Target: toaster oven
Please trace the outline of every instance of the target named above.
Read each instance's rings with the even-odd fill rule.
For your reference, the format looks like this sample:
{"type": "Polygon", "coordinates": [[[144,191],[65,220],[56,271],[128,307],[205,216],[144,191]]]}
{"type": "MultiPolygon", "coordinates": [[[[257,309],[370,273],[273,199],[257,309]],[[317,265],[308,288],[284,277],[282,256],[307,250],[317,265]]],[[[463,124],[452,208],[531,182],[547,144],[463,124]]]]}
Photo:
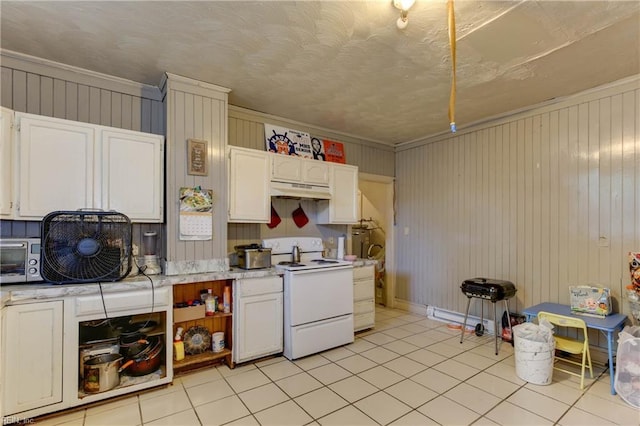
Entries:
{"type": "Polygon", "coordinates": [[[0,284],[15,284],[42,281],[40,270],[40,238],[0,238],[0,284]]]}
{"type": "Polygon", "coordinates": [[[271,268],[271,248],[264,248],[257,244],[251,244],[249,245],[243,245],[235,246],[235,249],[238,260],[238,266],[243,269],[254,269],[271,268]]]}

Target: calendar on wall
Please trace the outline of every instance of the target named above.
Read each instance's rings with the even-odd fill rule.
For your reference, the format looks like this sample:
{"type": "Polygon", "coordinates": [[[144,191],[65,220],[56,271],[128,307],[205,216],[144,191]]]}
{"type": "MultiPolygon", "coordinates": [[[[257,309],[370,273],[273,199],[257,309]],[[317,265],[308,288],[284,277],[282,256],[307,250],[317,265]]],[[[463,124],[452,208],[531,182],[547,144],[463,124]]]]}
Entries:
{"type": "Polygon", "coordinates": [[[213,190],[202,189],[200,186],[192,188],[184,187],[180,189],[179,240],[211,240],[213,235],[213,190]]]}

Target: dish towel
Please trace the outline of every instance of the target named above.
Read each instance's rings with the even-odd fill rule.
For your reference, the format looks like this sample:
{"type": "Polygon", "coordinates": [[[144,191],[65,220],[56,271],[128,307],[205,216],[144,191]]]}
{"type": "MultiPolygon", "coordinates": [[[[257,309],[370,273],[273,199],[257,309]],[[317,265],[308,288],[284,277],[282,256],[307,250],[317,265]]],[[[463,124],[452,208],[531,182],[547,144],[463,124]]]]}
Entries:
{"type": "Polygon", "coordinates": [[[308,217],[307,216],[299,203],[299,207],[293,211],[292,216],[295,224],[300,228],[304,227],[309,221],[308,217]]]}

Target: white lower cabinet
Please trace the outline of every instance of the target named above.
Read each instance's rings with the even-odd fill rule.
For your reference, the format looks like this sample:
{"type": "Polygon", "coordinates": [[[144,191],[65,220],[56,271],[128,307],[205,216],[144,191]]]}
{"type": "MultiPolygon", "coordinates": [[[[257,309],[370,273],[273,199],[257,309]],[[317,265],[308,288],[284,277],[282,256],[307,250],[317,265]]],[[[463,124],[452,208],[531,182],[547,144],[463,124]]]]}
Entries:
{"type": "Polygon", "coordinates": [[[354,331],[359,331],[375,327],[375,270],[373,264],[361,267],[357,267],[353,269],[354,281],[354,331]]]}
{"type": "Polygon", "coordinates": [[[2,352],[2,380],[3,402],[2,417],[62,402],[63,396],[63,301],[53,301],[10,306],[3,309],[2,352]]]}
{"type": "Polygon", "coordinates": [[[171,355],[172,336],[166,325],[172,323],[172,292],[167,288],[154,289],[154,295],[149,289],[139,288],[133,291],[108,292],[102,296],[97,293],[40,302],[26,302],[2,307],[0,350],[0,416],[7,422],[22,422],[34,417],[143,390],[152,387],[170,383],[173,378],[171,355]],[[146,334],[149,339],[162,339],[161,362],[157,370],[146,375],[136,375],[130,368],[119,375],[119,383],[102,391],[88,393],[85,388],[80,367],[90,354],[109,353],[100,351],[106,346],[117,347],[118,337],[111,334],[115,328],[114,324],[124,325],[130,322],[140,322],[154,320],[158,325],[146,334]],[[108,324],[104,325],[105,309],[110,319],[108,324]]]}
{"type": "Polygon", "coordinates": [[[281,276],[240,279],[234,281],[233,335],[234,339],[233,350],[233,362],[239,363],[282,352],[283,348],[283,280],[281,276]]]}

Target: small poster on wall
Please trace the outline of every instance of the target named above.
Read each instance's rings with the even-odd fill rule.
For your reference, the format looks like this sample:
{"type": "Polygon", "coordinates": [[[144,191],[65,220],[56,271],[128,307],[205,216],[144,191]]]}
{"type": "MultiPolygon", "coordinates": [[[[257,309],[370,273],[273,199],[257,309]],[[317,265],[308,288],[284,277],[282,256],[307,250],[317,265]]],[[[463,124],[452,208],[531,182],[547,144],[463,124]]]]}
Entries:
{"type": "Polygon", "coordinates": [[[322,140],[316,137],[312,137],[311,139],[312,153],[314,159],[317,160],[324,161],[326,160],[326,156],[324,150],[324,145],[322,140]]]}
{"type": "Polygon", "coordinates": [[[211,240],[213,232],[213,190],[203,189],[199,186],[193,188],[189,187],[181,187],[180,194],[179,231],[179,236],[180,240],[211,240]]]}
{"type": "Polygon", "coordinates": [[[344,147],[342,143],[329,140],[323,140],[324,154],[325,152],[326,160],[327,161],[345,164],[346,163],[346,159],[344,151],[344,147]]]}
{"type": "Polygon", "coordinates": [[[207,161],[208,163],[207,148],[208,143],[206,140],[188,139],[187,143],[188,155],[188,159],[187,174],[192,175],[207,176],[207,161]]]}
{"type": "Polygon", "coordinates": [[[312,158],[311,139],[308,133],[273,125],[265,124],[265,136],[266,150],[278,154],[299,156],[305,158],[312,158]]]}

